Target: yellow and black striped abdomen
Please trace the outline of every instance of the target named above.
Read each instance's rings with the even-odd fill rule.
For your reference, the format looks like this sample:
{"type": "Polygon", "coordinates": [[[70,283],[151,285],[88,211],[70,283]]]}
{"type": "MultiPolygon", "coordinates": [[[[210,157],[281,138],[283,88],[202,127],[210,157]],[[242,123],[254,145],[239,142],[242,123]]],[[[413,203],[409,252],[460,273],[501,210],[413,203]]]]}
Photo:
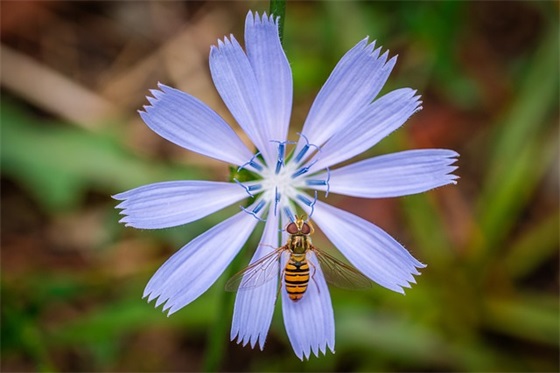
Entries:
{"type": "Polygon", "coordinates": [[[284,278],[287,294],[292,301],[296,301],[300,300],[307,289],[310,276],[310,270],[305,255],[296,255],[292,254],[286,265],[284,273],[284,278]]]}

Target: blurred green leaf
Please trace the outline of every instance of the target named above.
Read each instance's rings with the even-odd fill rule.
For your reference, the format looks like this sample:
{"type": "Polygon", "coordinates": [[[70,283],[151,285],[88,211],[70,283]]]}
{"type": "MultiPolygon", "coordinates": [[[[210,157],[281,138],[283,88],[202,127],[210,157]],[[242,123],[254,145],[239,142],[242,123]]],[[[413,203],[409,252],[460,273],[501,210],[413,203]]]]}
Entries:
{"type": "Polygon", "coordinates": [[[447,344],[443,338],[430,328],[404,318],[397,314],[388,314],[372,310],[368,311],[364,309],[349,308],[339,305],[336,310],[337,314],[337,330],[338,348],[349,350],[356,349],[360,351],[374,351],[379,354],[392,356],[400,361],[404,366],[418,364],[424,364],[432,366],[446,367],[451,365],[453,358],[447,344]]]}
{"type": "Polygon", "coordinates": [[[0,286],[2,297],[1,320],[2,320],[1,337],[1,350],[4,359],[12,354],[19,353],[32,360],[38,371],[51,372],[55,371],[53,363],[48,351],[48,340],[46,336],[38,323],[38,302],[34,302],[29,304],[22,300],[21,294],[17,293],[17,289],[14,289],[3,282],[0,286]]]}
{"type": "Polygon", "coordinates": [[[217,292],[213,289],[202,296],[186,308],[168,317],[161,310],[162,306],[155,308],[154,303],[148,304],[136,297],[132,298],[119,299],[97,308],[77,319],[72,320],[50,331],[49,336],[53,344],[102,343],[115,339],[121,338],[126,334],[137,332],[144,329],[148,326],[153,327],[182,327],[186,326],[196,330],[201,330],[213,323],[218,310],[216,298],[217,292]]]}
{"type": "Polygon", "coordinates": [[[483,246],[475,251],[495,250],[501,247],[501,242],[509,232],[538,182],[554,157],[554,150],[550,141],[543,142],[544,133],[551,122],[546,118],[557,110],[558,96],[558,45],[556,27],[544,40],[534,57],[518,96],[511,106],[511,110],[503,121],[495,135],[493,152],[489,161],[483,190],[477,205],[480,216],[480,224],[486,241],[478,243],[483,246]]]}
{"type": "Polygon", "coordinates": [[[486,323],[488,327],[504,334],[556,346],[560,346],[560,321],[558,316],[560,311],[557,298],[553,297],[549,299],[527,295],[522,295],[518,297],[510,299],[487,299],[486,304],[487,314],[486,323]]]}
{"type": "Polygon", "coordinates": [[[200,178],[203,172],[191,168],[162,165],[134,156],[117,141],[108,134],[88,132],[68,126],[58,125],[51,123],[41,123],[29,116],[10,102],[2,101],[2,109],[0,119],[2,126],[2,141],[0,153],[2,172],[23,184],[45,206],[52,209],[65,209],[76,205],[85,191],[95,189],[110,193],[123,190],[153,182],[180,179],[189,179],[200,178]]]}
{"type": "Polygon", "coordinates": [[[483,249],[478,248],[474,251],[483,254],[500,252],[504,241],[518,220],[519,216],[532,196],[544,174],[550,167],[555,155],[554,148],[542,141],[532,141],[520,148],[514,160],[509,163],[508,171],[504,172],[502,182],[496,191],[492,192],[493,199],[481,209],[480,224],[484,234],[484,239],[481,243],[483,249]]]}
{"type": "MultiPolygon", "coordinates": [[[[416,58],[423,58],[422,62],[418,68],[425,74],[432,74],[433,85],[443,92],[447,99],[462,107],[473,107],[480,99],[477,89],[472,80],[465,75],[457,57],[457,44],[466,19],[463,14],[468,3],[459,1],[439,1],[435,2],[399,2],[397,9],[399,13],[397,19],[404,23],[403,27],[408,31],[410,40],[414,40],[417,45],[411,45],[417,54],[416,58]]],[[[419,78],[411,77],[415,81],[419,78]]]]}
{"type": "Polygon", "coordinates": [[[521,237],[516,239],[509,251],[505,254],[504,263],[510,274],[514,277],[521,277],[528,274],[533,271],[546,260],[554,260],[553,257],[558,251],[560,244],[559,231],[560,221],[559,212],[556,211],[544,218],[532,227],[521,233],[521,237]]]}
{"type": "Polygon", "coordinates": [[[442,218],[438,211],[438,207],[436,202],[432,195],[428,194],[419,194],[401,198],[399,201],[403,210],[403,214],[407,220],[407,226],[410,227],[414,240],[418,245],[415,250],[422,250],[422,259],[437,268],[444,268],[446,264],[453,260],[454,252],[446,233],[442,218]]]}

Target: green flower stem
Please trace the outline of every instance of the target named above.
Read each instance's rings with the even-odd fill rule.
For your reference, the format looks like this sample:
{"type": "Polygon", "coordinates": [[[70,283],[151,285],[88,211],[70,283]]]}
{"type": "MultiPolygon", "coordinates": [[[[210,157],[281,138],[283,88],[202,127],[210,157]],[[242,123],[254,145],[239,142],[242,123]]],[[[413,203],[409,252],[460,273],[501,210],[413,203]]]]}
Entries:
{"type": "MultiPolygon", "coordinates": [[[[224,361],[228,346],[231,342],[229,340],[229,330],[231,326],[232,317],[232,313],[226,313],[222,312],[216,319],[209,333],[207,352],[205,356],[202,368],[204,372],[217,372],[222,370],[224,361]]],[[[214,286],[220,289],[220,294],[218,298],[218,310],[233,310],[235,299],[235,292],[228,292],[224,290],[225,282],[234,274],[243,268],[248,261],[247,257],[241,253],[232,261],[231,265],[227,268],[222,277],[214,286]]]]}
{"type": "Polygon", "coordinates": [[[270,14],[271,14],[277,17],[280,17],[278,27],[280,41],[283,42],[283,36],[284,22],[286,6],[286,0],[271,0],[270,3],[270,14]]]}
{"type": "MultiPolygon", "coordinates": [[[[227,346],[229,340],[228,329],[230,325],[230,319],[222,315],[217,317],[209,335],[208,349],[204,359],[203,368],[203,372],[218,372],[222,367],[227,346]]],[[[233,293],[223,291],[223,293],[219,298],[219,302],[218,309],[224,310],[228,308],[233,301],[233,293]]]]}
{"type": "MultiPolygon", "coordinates": [[[[216,322],[210,333],[208,349],[203,366],[204,372],[215,372],[219,370],[224,358],[226,349],[229,323],[227,317],[219,317],[216,322]]],[[[283,40],[283,33],[286,4],[286,0],[271,0],[270,5],[270,14],[279,17],[278,28],[279,36],[281,43],[283,40]]],[[[220,304],[218,309],[225,309],[234,303],[234,293],[229,293],[224,291],[219,300],[220,304]]],[[[234,169],[230,167],[230,182],[235,178],[245,180],[246,177],[250,180],[254,179],[254,176],[247,172],[241,174],[234,169]]],[[[241,266],[239,255],[234,261],[227,272],[231,275],[241,266]]]]}

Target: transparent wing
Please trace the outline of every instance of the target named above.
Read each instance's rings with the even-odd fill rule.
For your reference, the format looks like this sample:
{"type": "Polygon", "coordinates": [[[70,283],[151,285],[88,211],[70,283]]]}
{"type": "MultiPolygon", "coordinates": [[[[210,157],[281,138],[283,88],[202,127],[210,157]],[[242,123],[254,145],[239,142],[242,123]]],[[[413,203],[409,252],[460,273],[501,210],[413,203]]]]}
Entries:
{"type": "Polygon", "coordinates": [[[326,253],[315,247],[312,247],[312,251],[315,253],[327,282],[337,287],[345,289],[353,289],[368,288],[372,286],[372,281],[356,269],[347,264],[346,264],[326,253]]]}
{"type": "Polygon", "coordinates": [[[241,289],[257,287],[280,275],[279,266],[274,263],[279,263],[280,255],[286,250],[288,250],[287,246],[283,246],[266,255],[231,277],[227,282],[224,290],[233,292],[241,289]]]}

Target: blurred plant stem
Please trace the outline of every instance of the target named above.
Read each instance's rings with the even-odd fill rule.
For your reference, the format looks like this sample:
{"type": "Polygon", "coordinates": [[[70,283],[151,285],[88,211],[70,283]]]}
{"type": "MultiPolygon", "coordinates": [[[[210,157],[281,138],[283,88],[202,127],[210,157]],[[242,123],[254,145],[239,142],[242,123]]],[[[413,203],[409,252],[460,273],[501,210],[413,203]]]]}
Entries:
{"type": "MultiPolygon", "coordinates": [[[[231,319],[218,310],[214,322],[210,332],[207,352],[204,359],[203,368],[203,372],[218,372],[224,359],[224,354],[228,341],[227,334],[227,330],[231,319]]],[[[218,302],[217,309],[222,311],[229,308],[232,302],[234,293],[223,291],[223,282],[219,282],[218,286],[222,285],[222,289],[221,294],[218,298],[218,302]]],[[[225,272],[231,274],[231,270],[225,272]]]]}
{"type": "MultiPolygon", "coordinates": [[[[205,357],[203,368],[205,372],[215,372],[219,370],[221,364],[224,359],[224,352],[226,348],[227,338],[223,338],[228,335],[227,330],[230,324],[227,317],[221,313],[217,317],[213,327],[210,333],[210,339],[208,345],[208,351],[205,357]]],[[[286,5],[284,0],[271,0],[270,5],[270,14],[279,18],[278,23],[278,29],[280,41],[283,42],[283,35],[285,12],[286,5]]],[[[230,309],[234,299],[234,293],[222,291],[219,302],[218,309],[222,310],[226,309],[230,309]]],[[[226,272],[227,275],[232,275],[236,269],[240,269],[240,256],[238,256],[226,272]]]]}
{"type": "Polygon", "coordinates": [[[235,293],[224,291],[224,281],[228,279],[242,268],[247,258],[241,252],[233,261],[219,281],[214,286],[218,288],[220,294],[218,297],[216,310],[218,310],[214,319],[214,322],[209,334],[208,348],[204,358],[203,367],[203,372],[215,372],[223,370],[222,363],[224,359],[225,352],[229,342],[229,335],[228,330],[231,324],[232,316],[231,310],[233,310],[235,293]],[[228,309],[227,313],[223,312],[228,309]]]}
{"type": "Polygon", "coordinates": [[[286,0],[271,0],[270,3],[270,14],[276,16],[274,17],[279,17],[278,26],[279,38],[280,36],[280,41],[283,42],[283,38],[284,22],[286,6],[286,0]]]}

